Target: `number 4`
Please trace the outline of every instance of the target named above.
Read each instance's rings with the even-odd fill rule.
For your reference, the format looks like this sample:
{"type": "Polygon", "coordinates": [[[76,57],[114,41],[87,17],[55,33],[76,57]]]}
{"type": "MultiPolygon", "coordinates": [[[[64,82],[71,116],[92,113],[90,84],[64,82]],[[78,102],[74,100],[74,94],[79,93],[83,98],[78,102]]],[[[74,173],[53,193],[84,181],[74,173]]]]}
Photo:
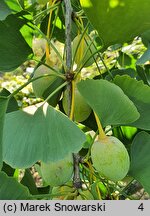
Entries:
{"type": "Polygon", "coordinates": [[[144,209],[143,203],[141,203],[138,208],[139,210],[143,211],[144,209]]]}

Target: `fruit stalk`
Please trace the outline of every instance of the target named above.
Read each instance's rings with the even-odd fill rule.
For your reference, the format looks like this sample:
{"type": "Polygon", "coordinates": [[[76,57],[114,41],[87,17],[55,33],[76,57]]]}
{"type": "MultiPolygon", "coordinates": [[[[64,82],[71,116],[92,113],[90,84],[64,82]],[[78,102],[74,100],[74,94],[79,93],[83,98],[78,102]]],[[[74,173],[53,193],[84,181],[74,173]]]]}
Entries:
{"type": "Polygon", "coordinates": [[[103,139],[107,139],[107,137],[103,129],[100,121],[96,113],[94,112],[95,117],[97,124],[99,132],[98,140],[99,138],[99,140],[103,139]]]}
{"type": "MultiPolygon", "coordinates": [[[[77,67],[81,66],[80,65],[81,59],[83,58],[84,48],[84,34],[79,43],[78,49],[79,51],[78,50],[77,61],[77,67]]],[[[83,31],[84,28],[83,22],[80,16],[79,18],[81,25],[83,31]]],[[[78,37],[80,37],[80,31],[78,31],[78,37]]]]}

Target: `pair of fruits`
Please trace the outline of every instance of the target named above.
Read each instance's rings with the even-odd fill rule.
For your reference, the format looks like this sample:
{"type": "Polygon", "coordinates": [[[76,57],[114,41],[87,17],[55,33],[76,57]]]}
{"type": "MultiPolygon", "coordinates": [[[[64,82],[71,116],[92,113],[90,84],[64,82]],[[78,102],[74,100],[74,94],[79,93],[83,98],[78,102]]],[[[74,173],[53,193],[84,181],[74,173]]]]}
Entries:
{"type": "MultiPolygon", "coordinates": [[[[106,139],[100,140],[95,142],[92,147],[91,152],[92,161],[94,166],[99,173],[104,176],[113,181],[117,181],[122,179],[127,174],[129,167],[129,157],[126,149],[122,143],[118,139],[114,137],[107,137],[106,139]]],[[[43,175],[46,176],[46,170],[49,170],[50,176],[45,177],[47,182],[49,178],[53,182],[48,183],[56,182],[56,185],[62,184],[67,181],[70,177],[72,172],[72,166],[68,165],[72,162],[66,162],[72,159],[65,159],[57,163],[52,164],[42,164],[43,175]],[[64,181],[63,174],[65,172],[66,181],[64,181]],[[61,175],[56,176],[58,171],[61,175]],[[67,170],[63,172],[62,170],[67,170]]],[[[91,109],[84,100],[84,99],[77,89],[75,87],[75,99],[74,118],[77,122],[81,122],[85,120],[90,115],[91,109]]],[[[42,97],[45,90],[55,82],[57,78],[54,75],[49,77],[44,77],[33,82],[33,89],[37,97],[42,97]]],[[[51,74],[52,72],[48,67],[41,65],[35,72],[34,78],[40,76],[43,74],[51,74]]],[[[63,107],[67,115],[68,113],[68,100],[67,102],[68,94],[65,90],[63,100],[63,107]]]]}
{"type": "MultiPolygon", "coordinates": [[[[45,99],[51,93],[64,81],[59,77],[54,76],[54,74],[52,70],[44,65],[40,65],[36,70],[33,78],[37,78],[45,74],[51,75],[49,76],[38,79],[32,83],[33,89],[34,92],[36,97],[43,98],[45,99]]],[[[73,53],[74,56],[76,51],[75,61],[78,65],[78,63],[85,64],[86,67],[90,65],[94,62],[93,58],[89,59],[92,53],[96,51],[95,47],[87,36],[82,38],[81,35],[78,35],[74,38],[72,47],[73,53]]],[[[87,119],[91,112],[91,109],[85,101],[81,94],[80,93],[76,87],[75,89],[75,93],[74,114],[74,120],[78,122],[81,122],[87,119]]],[[[68,93],[66,90],[64,93],[63,102],[63,106],[64,110],[67,115],[69,114],[68,101],[68,93]]],[[[50,105],[56,106],[59,100],[61,95],[61,91],[59,91],[53,96],[49,102],[50,105]]],[[[43,3],[49,2],[47,1],[40,1],[43,3]]]]}
{"type": "MultiPolygon", "coordinates": [[[[56,89],[63,81],[60,77],[58,77],[54,76],[54,74],[52,70],[44,65],[40,65],[35,71],[33,78],[37,78],[41,76],[46,74],[51,76],[49,76],[43,77],[36,80],[32,83],[33,90],[35,94],[36,97],[42,98],[46,99],[50,93],[56,89]]],[[[75,92],[74,111],[74,120],[78,122],[81,122],[87,119],[91,112],[91,110],[90,106],[86,103],[84,99],[78,90],[76,86],[75,88],[75,92]]],[[[65,92],[64,90],[63,102],[63,106],[64,110],[67,115],[69,114],[68,112],[69,108],[68,105],[69,103],[68,98],[68,94],[67,89],[65,92]]],[[[61,91],[59,91],[50,99],[49,103],[54,106],[56,106],[59,100],[61,95],[61,91]]]]}
{"type": "MultiPolygon", "coordinates": [[[[116,137],[110,136],[111,137],[106,137],[106,139],[96,141],[93,145],[91,151],[91,158],[93,162],[93,165],[99,173],[102,176],[106,178],[115,182],[121,180],[125,177],[128,172],[130,164],[129,156],[127,151],[125,147],[120,140],[119,141],[116,137]]],[[[62,185],[71,179],[73,172],[73,161],[72,154],[69,154],[67,157],[62,160],[56,162],[46,163],[41,162],[41,170],[43,179],[50,185],[53,186],[57,186],[62,185]]]]}
{"type": "MultiPolygon", "coordinates": [[[[123,179],[126,175],[129,169],[130,163],[129,156],[127,151],[123,144],[115,137],[110,136],[104,139],[100,139],[93,144],[91,151],[91,158],[94,166],[101,176],[103,176],[113,181],[117,181],[123,179]]],[[[59,161],[46,164],[42,162],[41,167],[43,177],[46,182],[52,186],[62,185],[70,179],[72,175],[73,171],[73,167],[72,154],[63,159],[59,161]]],[[[33,90],[36,96],[41,98],[47,97],[56,87],[60,85],[59,81],[60,82],[64,81],[60,78],[55,76],[46,76],[48,77],[43,77],[33,82],[33,90]]],[[[91,109],[86,102],[76,87],[75,86],[74,111],[74,121],[81,122],[87,119],[91,112],[91,109]]],[[[33,78],[36,78],[42,75],[47,74],[52,75],[53,71],[47,67],[41,64],[36,70],[33,78]]],[[[65,89],[63,97],[63,107],[66,114],[68,115],[68,109],[69,111],[68,104],[68,93],[65,89]]],[[[62,91],[56,93],[55,98],[51,98],[50,104],[56,106],[60,98],[62,91]]]]}

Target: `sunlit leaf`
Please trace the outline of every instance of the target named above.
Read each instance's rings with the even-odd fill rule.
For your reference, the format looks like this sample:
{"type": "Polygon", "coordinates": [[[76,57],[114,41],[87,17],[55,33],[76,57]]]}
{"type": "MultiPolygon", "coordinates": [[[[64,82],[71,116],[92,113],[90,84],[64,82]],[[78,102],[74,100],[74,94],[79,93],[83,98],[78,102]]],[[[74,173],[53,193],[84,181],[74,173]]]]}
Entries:
{"type": "Polygon", "coordinates": [[[36,161],[41,160],[44,162],[55,161],[62,159],[70,152],[72,153],[80,150],[83,144],[86,140],[84,133],[67,117],[62,113],[56,110],[52,107],[47,104],[38,108],[37,106],[31,106],[27,108],[23,111],[21,110],[9,113],[6,116],[4,131],[4,146],[3,144],[4,152],[3,157],[5,162],[13,167],[20,168],[26,168],[32,166],[36,161]]]}
{"type": "Polygon", "coordinates": [[[118,86],[105,80],[84,80],[86,81],[82,81],[77,85],[80,92],[83,96],[87,102],[97,114],[99,117],[101,121],[103,126],[112,125],[121,125],[130,123],[138,119],[139,118],[139,114],[136,108],[132,102],[123,92],[118,86]]]}
{"type": "Polygon", "coordinates": [[[14,12],[18,12],[22,10],[22,9],[18,2],[20,1],[17,0],[4,0],[5,2],[9,7],[12,11],[12,12],[16,13],[14,12]]]}
{"type": "Polygon", "coordinates": [[[126,42],[131,40],[136,36],[140,35],[142,33],[146,30],[150,28],[150,21],[149,10],[150,0],[143,1],[141,0],[80,0],[82,6],[89,19],[98,32],[100,37],[102,38],[106,47],[113,44],[126,42]]]}

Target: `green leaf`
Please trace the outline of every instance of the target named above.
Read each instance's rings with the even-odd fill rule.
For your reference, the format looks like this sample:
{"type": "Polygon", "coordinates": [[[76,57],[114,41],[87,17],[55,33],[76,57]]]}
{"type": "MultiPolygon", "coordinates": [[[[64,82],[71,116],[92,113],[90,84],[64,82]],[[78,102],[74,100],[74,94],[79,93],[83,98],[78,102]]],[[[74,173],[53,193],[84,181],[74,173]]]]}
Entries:
{"type": "MultiPolygon", "coordinates": [[[[43,98],[45,99],[55,90],[65,81],[61,78],[59,77],[57,77],[44,92],[43,94],[43,98]]],[[[55,107],[57,105],[60,98],[63,90],[62,89],[60,90],[55,94],[48,100],[49,105],[51,105],[55,107]]]]}
{"type": "Polygon", "coordinates": [[[0,96],[0,171],[2,167],[2,162],[3,160],[2,155],[3,147],[2,149],[3,141],[3,130],[5,115],[7,107],[8,101],[7,97],[0,96]]]}
{"type": "Polygon", "coordinates": [[[122,69],[123,68],[127,66],[130,66],[132,63],[132,58],[128,55],[125,53],[121,51],[119,51],[119,57],[117,59],[118,62],[122,69]]]}
{"type": "Polygon", "coordinates": [[[8,26],[12,26],[14,30],[19,31],[20,31],[23,37],[30,47],[32,47],[33,31],[32,17],[29,13],[25,11],[21,11],[21,12],[14,14],[9,15],[5,20],[4,23],[8,26]]]}
{"type": "Polygon", "coordinates": [[[137,72],[138,76],[137,75],[138,80],[143,80],[144,84],[146,84],[150,86],[150,65],[149,64],[147,65],[139,65],[141,66],[137,65],[136,68],[137,72]]]}
{"type": "Polygon", "coordinates": [[[19,183],[18,183],[16,179],[12,177],[8,177],[4,172],[0,172],[0,200],[22,200],[29,199],[31,196],[27,188],[22,185],[19,183]]]}
{"type": "Polygon", "coordinates": [[[80,92],[87,102],[97,114],[103,126],[104,127],[108,125],[121,125],[130,123],[134,121],[139,118],[139,113],[138,113],[136,108],[132,102],[123,92],[118,86],[105,80],[84,80],[86,81],[82,81],[77,85],[80,92]]]}
{"type": "Polygon", "coordinates": [[[18,0],[4,0],[5,2],[12,11],[12,12],[16,13],[14,12],[20,12],[22,9],[18,2],[18,0]]]}
{"type": "Polygon", "coordinates": [[[125,126],[121,126],[121,130],[124,137],[129,140],[132,140],[135,135],[137,132],[138,131],[137,128],[133,127],[125,126]]]}
{"type": "Polygon", "coordinates": [[[27,43],[31,48],[32,46],[33,32],[33,30],[30,26],[26,25],[24,25],[20,30],[21,33],[27,43]]]}
{"type": "Polygon", "coordinates": [[[114,78],[116,75],[120,75],[120,76],[124,75],[128,75],[132,77],[133,78],[134,78],[136,73],[134,69],[130,68],[125,69],[121,68],[123,69],[115,69],[111,70],[111,75],[112,75],[111,77],[110,74],[106,75],[105,79],[109,81],[112,80],[112,77],[114,78]]]}
{"type": "Polygon", "coordinates": [[[32,51],[28,44],[27,44],[25,40],[22,36],[20,32],[14,28],[14,25],[18,25],[15,23],[12,25],[11,26],[8,22],[4,22],[0,21],[0,63],[0,70],[5,72],[6,71],[11,71],[18,67],[19,66],[25,61],[26,61],[28,56],[32,53],[32,51]]]}
{"type": "Polygon", "coordinates": [[[77,152],[81,149],[83,144],[87,140],[84,134],[69,118],[59,111],[56,110],[52,107],[47,104],[43,106],[31,106],[26,108],[22,111],[20,110],[15,112],[7,113],[4,130],[4,146],[3,144],[4,152],[3,156],[5,162],[13,167],[20,168],[26,168],[32,166],[36,161],[41,160],[46,163],[52,161],[56,161],[62,159],[66,156],[71,152],[77,152]]]}
{"type": "MultiPolygon", "coordinates": [[[[8,103],[7,109],[6,112],[7,113],[15,111],[19,109],[18,106],[18,104],[15,98],[13,97],[11,97],[8,103]]],[[[10,95],[11,93],[6,89],[4,87],[0,93],[0,96],[5,96],[6,97],[10,95]]]]}
{"type": "Polygon", "coordinates": [[[13,176],[15,171],[15,169],[14,169],[10,166],[4,162],[3,163],[2,171],[4,172],[9,176],[13,176]]]}
{"type": "Polygon", "coordinates": [[[137,60],[136,64],[138,65],[142,65],[146,63],[146,62],[150,60],[150,44],[147,49],[141,57],[137,60]]]}
{"type": "Polygon", "coordinates": [[[38,190],[36,186],[35,182],[33,178],[33,174],[32,176],[30,169],[26,169],[25,172],[25,173],[20,183],[25,186],[28,187],[29,190],[31,194],[36,195],[34,194],[38,194],[38,190]]]}
{"type": "Polygon", "coordinates": [[[122,43],[127,42],[133,39],[134,37],[139,35],[145,31],[150,28],[150,21],[149,10],[150,0],[145,1],[139,0],[80,0],[80,2],[87,15],[89,19],[93,25],[97,30],[101,38],[103,39],[105,47],[118,43],[122,43]]]}
{"type": "Polygon", "coordinates": [[[114,83],[120,87],[124,92],[133,102],[137,108],[137,109],[140,114],[140,118],[138,119],[134,122],[128,125],[133,126],[142,129],[146,130],[150,130],[150,88],[149,86],[144,84],[143,81],[138,81],[126,75],[122,76],[119,76],[117,75],[114,80],[114,83]]]}
{"type": "Polygon", "coordinates": [[[0,3],[0,20],[4,20],[10,13],[11,15],[11,11],[7,5],[4,1],[5,0],[1,0],[0,3]]]}
{"type": "Polygon", "coordinates": [[[146,31],[141,35],[141,37],[142,41],[145,46],[148,47],[150,43],[150,29],[146,31]]]}
{"type": "Polygon", "coordinates": [[[143,131],[139,133],[138,133],[134,139],[131,148],[131,164],[129,174],[130,175],[140,182],[146,191],[150,194],[150,162],[150,134],[147,133],[143,131]]]}
{"type": "Polygon", "coordinates": [[[11,25],[12,27],[12,28],[16,30],[16,31],[20,30],[23,26],[27,24],[28,20],[23,16],[27,14],[28,13],[22,12],[19,13],[15,14],[12,14],[8,16],[7,17],[2,23],[6,24],[5,25],[10,27],[11,25]]]}

